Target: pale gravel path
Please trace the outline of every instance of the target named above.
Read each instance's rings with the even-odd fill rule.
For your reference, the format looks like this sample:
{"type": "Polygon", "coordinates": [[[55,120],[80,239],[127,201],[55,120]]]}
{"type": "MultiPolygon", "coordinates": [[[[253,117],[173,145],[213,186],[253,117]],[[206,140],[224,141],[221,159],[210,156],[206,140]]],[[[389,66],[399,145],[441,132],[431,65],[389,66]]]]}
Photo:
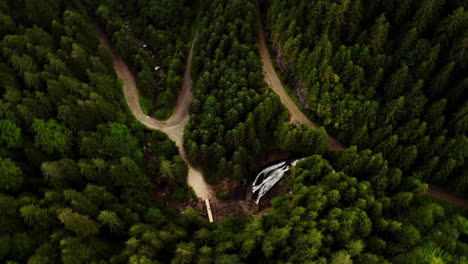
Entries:
{"type": "Polygon", "coordinates": [[[101,44],[108,48],[111,52],[115,70],[117,75],[123,82],[124,95],[128,105],[135,118],[149,129],[154,130],[159,130],[167,134],[170,139],[174,141],[178,148],[181,156],[186,162],[189,167],[187,181],[189,186],[191,186],[197,196],[203,199],[213,199],[214,196],[211,187],[206,183],[200,170],[191,166],[186,157],[183,145],[183,134],[184,128],[189,120],[189,108],[190,104],[193,99],[193,95],[191,91],[192,86],[191,71],[191,64],[194,45],[197,39],[197,34],[194,39],[189,54],[184,74],[183,83],[179,96],[172,115],[167,121],[159,121],[144,114],[140,106],[139,98],[139,93],[134,76],[127,65],[119,55],[115,51],[110,43],[102,31],[97,30],[97,34],[101,44]]]}

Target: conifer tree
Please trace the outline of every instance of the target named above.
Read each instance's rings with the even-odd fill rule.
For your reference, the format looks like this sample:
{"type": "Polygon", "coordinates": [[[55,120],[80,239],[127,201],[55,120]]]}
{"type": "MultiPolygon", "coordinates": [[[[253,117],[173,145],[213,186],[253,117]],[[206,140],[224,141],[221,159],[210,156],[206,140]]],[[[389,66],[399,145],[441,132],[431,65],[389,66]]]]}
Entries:
{"type": "Polygon", "coordinates": [[[14,193],[20,189],[23,182],[23,174],[20,168],[18,168],[12,160],[8,158],[0,158],[0,191],[8,193],[14,193]]]}
{"type": "Polygon", "coordinates": [[[389,33],[389,27],[390,27],[389,23],[386,18],[385,14],[381,14],[377,19],[370,31],[370,37],[369,44],[370,48],[374,50],[374,52],[378,53],[382,52],[387,40],[389,33]]]}
{"type": "Polygon", "coordinates": [[[355,35],[359,32],[360,26],[360,24],[364,17],[364,13],[363,15],[364,10],[363,5],[361,0],[355,0],[357,1],[353,1],[349,4],[351,5],[349,9],[349,23],[348,21],[349,28],[346,35],[347,41],[350,42],[354,39],[355,35]]]}
{"type": "Polygon", "coordinates": [[[401,95],[404,90],[405,87],[410,80],[409,77],[409,70],[408,66],[405,65],[397,70],[397,71],[390,76],[385,86],[384,87],[385,94],[390,98],[395,98],[400,95],[401,95]]]}
{"type": "Polygon", "coordinates": [[[468,102],[465,102],[463,106],[453,115],[451,123],[455,129],[456,132],[460,134],[465,133],[468,131],[468,102]]]}
{"type": "Polygon", "coordinates": [[[414,26],[419,32],[423,32],[438,20],[439,14],[439,9],[443,6],[446,1],[444,0],[426,0],[421,2],[419,7],[416,12],[413,18],[412,26],[414,26]]]}
{"type": "Polygon", "coordinates": [[[431,81],[431,85],[428,87],[428,91],[427,92],[432,100],[433,99],[434,99],[440,95],[444,92],[444,89],[447,89],[447,85],[450,80],[451,75],[456,63],[455,62],[451,62],[446,65],[434,76],[433,77],[431,81]]]}

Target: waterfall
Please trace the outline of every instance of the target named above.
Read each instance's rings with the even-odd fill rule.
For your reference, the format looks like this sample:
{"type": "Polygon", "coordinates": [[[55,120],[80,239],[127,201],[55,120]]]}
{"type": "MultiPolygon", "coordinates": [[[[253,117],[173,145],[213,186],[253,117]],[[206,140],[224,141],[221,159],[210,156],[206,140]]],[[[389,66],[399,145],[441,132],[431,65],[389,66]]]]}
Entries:
{"type": "Polygon", "coordinates": [[[299,161],[304,158],[300,158],[292,160],[280,162],[265,168],[257,175],[252,185],[253,189],[251,190],[254,195],[258,190],[258,194],[256,202],[258,204],[261,198],[281,179],[291,166],[295,166],[299,161]]]}

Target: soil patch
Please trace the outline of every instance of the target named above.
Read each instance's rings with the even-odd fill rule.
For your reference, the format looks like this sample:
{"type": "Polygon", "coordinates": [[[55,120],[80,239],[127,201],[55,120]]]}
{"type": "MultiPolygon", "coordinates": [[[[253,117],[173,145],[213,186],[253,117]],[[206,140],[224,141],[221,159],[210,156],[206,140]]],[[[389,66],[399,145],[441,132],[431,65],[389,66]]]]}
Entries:
{"type": "Polygon", "coordinates": [[[270,164],[289,159],[294,154],[290,152],[278,151],[272,151],[263,156],[256,158],[255,165],[253,168],[255,171],[263,168],[270,164]]]}

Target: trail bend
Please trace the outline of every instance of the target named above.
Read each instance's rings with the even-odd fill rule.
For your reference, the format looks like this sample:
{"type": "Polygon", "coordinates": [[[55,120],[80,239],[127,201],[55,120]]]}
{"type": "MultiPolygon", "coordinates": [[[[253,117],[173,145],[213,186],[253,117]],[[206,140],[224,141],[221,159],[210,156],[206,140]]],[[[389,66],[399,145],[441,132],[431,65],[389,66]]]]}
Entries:
{"type": "MultiPolygon", "coordinates": [[[[285,107],[290,111],[291,118],[306,126],[314,128],[318,130],[319,126],[310,121],[302,112],[291,98],[286,92],[280,80],[272,63],[266,43],[264,33],[263,26],[261,20],[259,1],[255,0],[256,8],[257,25],[258,35],[258,42],[262,64],[264,74],[264,78],[269,87],[279,96],[281,101],[285,107]]],[[[336,150],[343,149],[346,147],[334,138],[330,136],[327,137],[328,148],[331,150],[336,150]]]]}
{"type": "MultiPolygon", "coordinates": [[[[269,86],[279,97],[284,106],[289,110],[291,117],[300,123],[312,128],[319,129],[319,127],[308,119],[297,106],[286,92],[284,87],[281,82],[272,63],[266,43],[263,26],[261,18],[260,7],[259,0],[255,0],[256,8],[258,38],[258,42],[265,81],[269,86]]],[[[463,199],[445,191],[430,184],[426,193],[427,195],[441,199],[460,206],[468,206],[468,200],[463,199]]],[[[327,139],[328,149],[331,150],[340,150],[345,149],[347,147],[329,135],[327,139]]]]}
{"type": "Polygon", "coordinates": [[[126,101],[134,117],[147,128],[153,130],[159,130],[167,134],[170,139],[174,141],[179,150],[181,156],[186,162],[188,166],[188,172],[187,181],[188,185],[192,187],[196,195],[204,200],[214,198],[213,191],[209,185],[204,180],[201,170],[190,165],[187,159],[183,146],[183,134],[184,128],[189,120],[189,107],[193,97],[191,90],[193,83],[191,77],[191,65],[194,46],[199,34],[196,34],[193,40],[187,60],[184,74],[182,87],[172,115],[168,120],[164,121],[157,120],[143,113],[139,100],[140,96],[134,76],[125,62],[116,52],[103,32],[98,29],[97,34],[98,38],[102,45],[109,49],[112,55],[114,69],[117,75],[123,82],[123,90],[126,101]]]}

